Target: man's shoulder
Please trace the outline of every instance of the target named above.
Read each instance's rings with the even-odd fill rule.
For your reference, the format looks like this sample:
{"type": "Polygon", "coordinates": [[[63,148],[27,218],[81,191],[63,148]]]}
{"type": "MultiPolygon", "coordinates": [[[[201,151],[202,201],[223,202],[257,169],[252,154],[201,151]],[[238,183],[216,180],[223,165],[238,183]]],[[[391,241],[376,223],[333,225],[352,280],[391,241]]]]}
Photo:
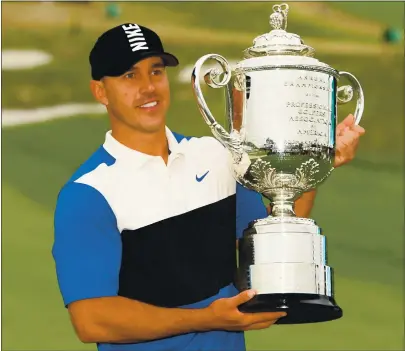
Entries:
{"type": "Polygon", "coordinates": [[[176,139],[179,143],[184,140],[184,139],[188,141],[189,140],[194,137],[192,136],[187,136],[183,134],[173,131],[172,132],[172,133],[176,139]]]}
{"type": "Polygon", "coordinates": [[[112,166],[115,162],[115,158],[110,155],[104,148],[102,145],[96,151],[87,158],[75,171],[67,182],[68,183],[74,182],[83,176],[93,171],[102,164],[106,164],[108,166],[112,166]]]}
{"type": "Polygon", "coordinates": [[[82,182],[77,182],[82,178],[84,178],[102,165],[109,166],[113,165],[115,163],[115,159],[105,150],[103,146],[100,146],[76,169],[70,177],[62,186],[59,192],[58,197],[58,203],[61,197],[66,198],[74,198],[78,200],[83,197],[90,197],[92,198],[99,197],[98,191],[82,182]]]}

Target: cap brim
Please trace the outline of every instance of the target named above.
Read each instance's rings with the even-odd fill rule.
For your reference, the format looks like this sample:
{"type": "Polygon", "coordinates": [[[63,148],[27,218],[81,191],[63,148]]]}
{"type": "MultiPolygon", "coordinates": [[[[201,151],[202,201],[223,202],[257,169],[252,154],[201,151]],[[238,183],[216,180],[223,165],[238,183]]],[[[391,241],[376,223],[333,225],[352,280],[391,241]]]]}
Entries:
{"type": "Polygon", "coordinates": [[[144,59],[152,57],[160,57],[164,60],[165,65],[173,67],[177,66],[179,63],[178,59],[173,55],[169,53],[165,52],[161,53],[162,52],[146,52],[138,56],[136,60],[137,61],[130,63],[133,65],[139,62],[144,59]]]}
{"type": "Polygon", "coordinates": [[[165,52],[157,52],[149,51],[151,52],[138,53],[137,56],[138,56],[135,61],[132,61],[129,67],[139,62],[144,59],[152,57],[160,57],[164,60],[165,65],[174,67],[178,65],[179,63],[178,59],[173,55],[169,53],[165,52]]]}
{"type": "Polygon", "coordinates": [[[171,66],[174,67],[178,65],[179,63],[178,59],[173,55],[169,53],[166,52],[162,54],[161,53],[160,58],[161,56],[167,66],[171,66]]]}
{"type": "Polygon", "coordinates": [[[130,57],[118,67],[110,68],[108,74],[105,74],[113,77],[122,75],[130,69],[131,67],[144,59],[152,57],[161,57],[163,60],[165,65],[173,67],[177,66],[179,63],[178,59],[173,55],[169,53],[165,52],[149,52],[142,53],[137,53],[137,56],[132,58],[130,57]]]}

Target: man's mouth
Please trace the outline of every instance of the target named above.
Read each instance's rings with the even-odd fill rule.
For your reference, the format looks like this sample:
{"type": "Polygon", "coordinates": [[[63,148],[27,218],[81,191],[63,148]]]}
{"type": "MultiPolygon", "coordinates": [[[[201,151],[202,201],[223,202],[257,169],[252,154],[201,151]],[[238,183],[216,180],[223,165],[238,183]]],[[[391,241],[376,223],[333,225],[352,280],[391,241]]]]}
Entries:
{"type": "Polygon", "coordinates": [[[141,108],[150,108],[155,107],[158,103],[158,101],[153,101],[149,102],[139,106],[141,108]]]}

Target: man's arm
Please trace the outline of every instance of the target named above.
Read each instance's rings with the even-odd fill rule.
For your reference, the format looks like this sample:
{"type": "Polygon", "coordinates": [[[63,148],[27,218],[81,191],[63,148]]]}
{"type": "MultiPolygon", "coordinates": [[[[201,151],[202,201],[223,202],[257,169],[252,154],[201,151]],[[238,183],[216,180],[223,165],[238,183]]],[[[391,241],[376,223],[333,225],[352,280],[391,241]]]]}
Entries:
{"type": "Polygon", "coordinates": [[[180,334],[213,330],[244,331],[268,328],[287,313],[282,312],[276,312],[245,314],[240,312],[237,307],[241,304],[248,301],[254,296],[252,291],[245,291],[233,297],[218,299],[206,308],[198,309],[164,308],[158,307],[121,297],[114,297],[98,298],[73,302],[69,308],[71,319],[77,334],[81,341],[87,343],[135,343],[159,339],[180,334]]]}
{"type": "Polygon", "coordinates": [[[236,185],[236,235],[237,239],[242,238],[243,232],[248,226],[250,222],[255,220],[264,218],[268,215],[265,204],[264,204],[262,199],[262,195],[241,185],[238,182],[236,185]]]}
{"type": "Polygon", "coordinates": [[[72,323],[79,338],[82,342],[89,343],[101,342],[104,343],[133,343],[163,338],[178,334],[209,330],[212,326],[214,321],[210,314],[208,309],[199,309],[161,308],[144,303],[119,296],[109,297],[95,298],[73,302],[69,307],[69,311],[72,323]]]}
{"type": "Polygon", "coordinates": [[[298,217],[307,218],[309,217],[311,212],[314,205],[315,200],[317,192],[317,190],[311,190],[311,191],[303,193],[301,197],[298,198],[295,202],[295,212],[297,216],[298,217]]]}
{"type": "Polygon", "coordinates": [[[239,244],[239,240],[242,236],[244,231],[248,226],[250,222],[259,219],[267,217],[268,215],[267,209],[262,199],[262,195],[252,190],[246,188],[238,183],[237,182],[236,189],[236,248],[238,249],[239,244]]]}
{"type": "Polygon", "coordinates": [[[248,291],[231,298],[217,300],[205,309],[160,308],[138,301],[118,296],[119,274],[121,259],[121,241],[114,214],[105,199],[97,190],[82,184],[71,184],[60,193],[55,214],[55,235],[53,251],[59,285],[65,305],[68,309],[76,333],[82,342],[101,343],[132,343],[158,339],[184,333],[211,330],[247,330],[267,328],[285,314],[274,313],[242,314],[236,307],[252,298],[248,291]]]}

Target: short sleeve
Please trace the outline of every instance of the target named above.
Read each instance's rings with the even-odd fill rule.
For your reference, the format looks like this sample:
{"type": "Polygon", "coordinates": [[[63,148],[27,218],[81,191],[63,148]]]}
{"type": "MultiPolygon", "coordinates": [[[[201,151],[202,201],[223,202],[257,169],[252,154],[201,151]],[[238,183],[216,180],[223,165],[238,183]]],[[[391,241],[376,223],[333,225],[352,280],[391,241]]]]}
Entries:
{"type": "Polygon", "coordinates": [[[268,216],[266,207],[263,202],[261,194],[254,191],[246,188],[238,183],[237,182],[236,193],[236,235],[238,239],[242,237],[244,231],[247,227],[250,222],[254,220],[264,218],[268,216]]]}
{"type": "Polygon", "coordinates": [[[72,182],[65,186],[59,194],[54,215],[54,240],[52,252],[55,263],[57,279],[65,306],[77,300],[109,296],[116,296],[118,292],[119,274],[121,259],[121,240],[114,214],[104,197],[95,189],[87,185],[72,182]]]}

